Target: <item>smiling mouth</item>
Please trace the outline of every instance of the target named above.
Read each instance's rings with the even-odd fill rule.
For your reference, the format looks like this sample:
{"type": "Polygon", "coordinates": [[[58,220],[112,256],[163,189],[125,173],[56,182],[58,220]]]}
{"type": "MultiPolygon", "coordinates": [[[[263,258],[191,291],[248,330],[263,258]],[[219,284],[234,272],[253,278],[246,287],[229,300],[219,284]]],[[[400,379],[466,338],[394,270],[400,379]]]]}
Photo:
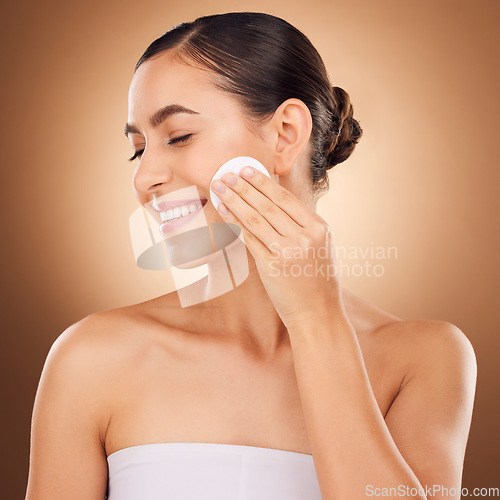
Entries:
{"type": "Polygon", "coordinates": [[[153,207],[160,215],[161,222],[172,222],[197,213],[204,207],[208,200],[204,198],[200,199],[164,201],[154,204],[153,207]]]}

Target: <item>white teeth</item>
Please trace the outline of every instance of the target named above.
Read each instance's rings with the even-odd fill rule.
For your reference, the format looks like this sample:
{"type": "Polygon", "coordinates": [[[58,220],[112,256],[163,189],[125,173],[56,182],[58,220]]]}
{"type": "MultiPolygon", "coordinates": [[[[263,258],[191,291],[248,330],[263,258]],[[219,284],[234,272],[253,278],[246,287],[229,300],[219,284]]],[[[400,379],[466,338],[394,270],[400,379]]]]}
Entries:
{"type": "Polygon", "coordinates": [[[200,209],[202,205],[198,203],[197,204],[191,203],[193,204],[179,206],[169,210],[160,212],[160,216],[161,222],[163,222],[189,215],[191,213],[195,212],[200,209]]]}
{"type": "Polygon", "coordinates": [[[162,222],[164,222],[173,218],[173,210],[170,209],[165,212],[161,212],[160,214],[160,218],[162,222]]]}

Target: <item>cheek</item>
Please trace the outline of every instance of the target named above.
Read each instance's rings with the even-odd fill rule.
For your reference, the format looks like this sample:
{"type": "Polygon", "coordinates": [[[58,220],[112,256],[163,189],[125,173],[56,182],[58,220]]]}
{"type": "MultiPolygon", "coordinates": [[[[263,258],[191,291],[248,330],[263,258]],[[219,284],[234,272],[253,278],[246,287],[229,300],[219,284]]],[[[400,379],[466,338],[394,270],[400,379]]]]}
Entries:
{"type": "Polygon", "coordinates": [[[206,188],[208,189],[211,178],[210,170],[209,166],[206,161],[201,160],[190,166],[185,168],[185,178],[193,184],[201,188],[206,188]]]}
{"type": "Polygon", "coordinates": [[[205,193],[209,192],[210,183],[214,174],[224,162],[223,160],[219,165],[219,160],[215,158],[211,158],[206,156],[204,157],[198,158],[193,162],[185,165],[184,176],[187,181],[201,189],[205,193]]]}
{"type": "Polygon", "coordinates": [[[228,127],[216,127],[209,138],[201,140],[190,150],[189,154],[185,159],[185,178],[208,194],[213,176],[222,165],[232,158],[239,156],[259,156],[258,148],[255,137],[247,130],[239,123],[232,128],[228,127]]]}
{"type": "Polygon", "coordinates": [[[193,147],[192,154],[189,158],[185,158],[185,162],[183,170],[185,179],[198,187],[208,194],[211,181],[215,173],[225,162],[234,157],[244,155],[246,150],[240,143],[232,142],[230,146],[222,140],[219,144],[213,142],[208,146],[204,145],[195,151],[193,147]]]}

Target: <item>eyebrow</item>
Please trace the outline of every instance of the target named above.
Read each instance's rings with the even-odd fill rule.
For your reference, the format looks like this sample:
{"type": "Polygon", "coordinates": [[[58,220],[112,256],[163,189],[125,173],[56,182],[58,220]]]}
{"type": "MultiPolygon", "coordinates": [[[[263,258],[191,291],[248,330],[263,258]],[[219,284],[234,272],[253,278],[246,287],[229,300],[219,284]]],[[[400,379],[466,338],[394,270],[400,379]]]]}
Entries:
{"type": "MultiPolygon", "coordinates": [[[[170,104],[156,111],[150,118],[150,123],[153,128],[158,126],[171,116],[181,113],[196,114],[200,114],[200,113],[178,104],[170,104]]],[[[124,132],[127,138],[130,133],[140,134],[141,133],[135,125],[130,123],[126,123],[125,127],[124,132]]]]}

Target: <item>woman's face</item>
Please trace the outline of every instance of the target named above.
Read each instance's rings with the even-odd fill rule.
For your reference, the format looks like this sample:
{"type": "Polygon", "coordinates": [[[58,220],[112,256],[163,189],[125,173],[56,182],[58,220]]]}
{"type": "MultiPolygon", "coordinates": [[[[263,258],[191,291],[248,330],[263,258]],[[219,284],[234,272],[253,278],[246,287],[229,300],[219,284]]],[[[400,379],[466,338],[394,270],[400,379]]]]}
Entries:
{"type": "MultiPolygon", "coordinates": [[[[185,65],[171,58],[171,54],[167,51],[143,63],[135,73],[129,90],[128,137],[135,152],[145,150],[136,160],[137,164],[134,174],[133,185],[138,200],[144,205],[153,200],[153,193],[157,198],[173,193],[184,188],[191,188],[198,192],[200,198],[210,200],[209,187],[212,177],[221,165],[235,156],[251,156],[259,160],[272,174],[274,170],[272,150],[263,138],[251,131],[244,119],[243,111],[235,98],[215,88],[209,79],[211,74],[206,71],[185,65]],[[174,104],[193,111],[165,114],[153,125],[149,119],[159,110],[174,104]],[[185,137],[185,141],[174,141],[185,137]]],[[[203,209],[207,222],[222,222],[221,218],[211,203],[207,203],[203,209]]]]}

